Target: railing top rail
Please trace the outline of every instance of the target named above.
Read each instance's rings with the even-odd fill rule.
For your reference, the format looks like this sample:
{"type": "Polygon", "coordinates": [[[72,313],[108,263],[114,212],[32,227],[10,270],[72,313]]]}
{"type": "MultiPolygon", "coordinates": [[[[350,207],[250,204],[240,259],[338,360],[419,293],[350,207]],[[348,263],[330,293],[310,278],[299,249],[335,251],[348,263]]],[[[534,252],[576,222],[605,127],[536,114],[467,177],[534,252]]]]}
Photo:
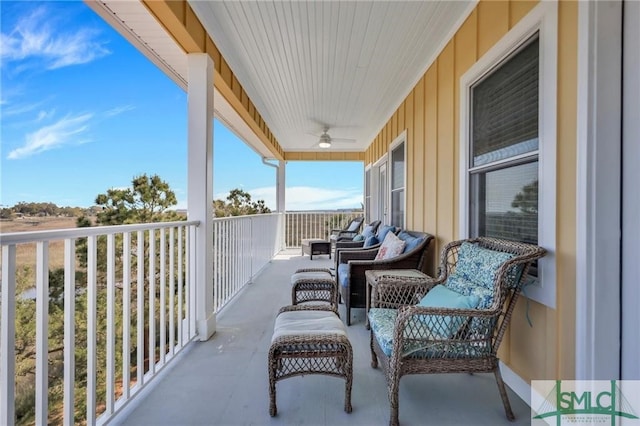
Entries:
{"type": "Polygon", "coordinates": [[[200,221],[175,221],[171,222],[160,222],[139,224],[121,225],[59,229],[43,231],[34,231],[10,233],[0,234],[0,245],[19,244],[71,238],[82,238],[91,236],[141,231],[152,229],[161,229],[179,226],[199,226],[200,221]]]}
{"type": "Polygon", "coordinates": [[[273,213],[264,213],[248,215],[231,216],[219,217],[214,217],[213,220],[214,222],[219,221],[231,220],[244,219],[253,219],[263,217],[268,217],[277,216],[283,213],[275,212],[271,212],[273,213]]]}

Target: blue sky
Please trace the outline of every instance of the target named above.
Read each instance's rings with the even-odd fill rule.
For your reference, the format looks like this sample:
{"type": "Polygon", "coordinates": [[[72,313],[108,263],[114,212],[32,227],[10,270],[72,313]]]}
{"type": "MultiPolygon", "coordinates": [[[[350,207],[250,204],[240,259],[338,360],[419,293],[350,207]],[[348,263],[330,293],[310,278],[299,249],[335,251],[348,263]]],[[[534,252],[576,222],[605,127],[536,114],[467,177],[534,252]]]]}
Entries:
{"type": "MultiPolygon", "coordinates": [[[[0,1],[1,25],[0,43],[1,73],[0,100],[0,205],[9,207],[19,202],[53,202],[60,206],[91,206],[97,195],[112,187],[121,188],[129,186],[134,176],[156,174],[169,183],[179,201],[178,207],[186,207],[187,152],[186,135],[187,94],[175,84],[81,1],[42,2],[0,1]]],[[[361,207],[363,192],[363,165],[355,162],[289,162],[287,166],[286,209],[302,210],[361,207]]],[[[250,193],[253,199],[264,199],[268,206],[275,208],[275,169],[262,164],[260,157],[216,120],[214,124],[214,198],[224,198],[232,188],[241,188],[250,193]]]]}

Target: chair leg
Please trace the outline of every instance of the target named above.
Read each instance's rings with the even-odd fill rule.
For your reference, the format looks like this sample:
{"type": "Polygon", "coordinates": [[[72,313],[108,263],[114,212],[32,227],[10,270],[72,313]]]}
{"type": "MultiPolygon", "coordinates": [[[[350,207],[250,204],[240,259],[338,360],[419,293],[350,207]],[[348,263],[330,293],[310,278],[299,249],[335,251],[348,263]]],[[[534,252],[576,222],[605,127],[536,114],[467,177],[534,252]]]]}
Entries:
{"type": "Polygon", "coordinates": [[[389,426],[399,426],[399,384],[400,378],[395,376],[390,370],[389,373],[391,376],[389,379],[388,387],[390,407],[390,413],[389,426]]]}
{"type": "Polygon", "coordinates": [[[346,315],[346,325],[349,326],[351,325],[351,316],[350,314],[351,310],[349,304],[345,303],[346,315]]]}
{"type": "Polygon", "coordinates": [[[514,421],[515,417],[511,408],[510,404],[504,383],[501,374],[499,366],[496,366],[494,372],[499,390],[503,403],[505,410],[506,416],[509,421],[514,421]]]}
{"type": "Polygon", "coordinates": [[[277,367],[272,359],[269,363],[269,392],[270,402],[269,413],[271,417],[275,417],[277,413],[276,396],[276,384],[275,371],[277,367]]]}
{"type": "Polygon", "coordinates": [[[373,338],[374,340],[373,332],[370,332],[370,341],[371,361],[371,367],[375,369],[378,367],[378,359],[374,349],[374,343],[373,338]]]}

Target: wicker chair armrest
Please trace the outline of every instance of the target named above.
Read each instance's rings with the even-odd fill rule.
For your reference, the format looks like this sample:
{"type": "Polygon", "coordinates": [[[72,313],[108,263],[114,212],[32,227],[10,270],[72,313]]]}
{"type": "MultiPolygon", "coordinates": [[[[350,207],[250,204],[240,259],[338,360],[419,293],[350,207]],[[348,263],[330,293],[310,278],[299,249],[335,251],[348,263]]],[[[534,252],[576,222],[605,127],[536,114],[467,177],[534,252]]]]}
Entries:
{"type": "Polygon", "coordinates": [[[338,259],[338,263],[347,263],[350,261],[370,261],[374,260],[377,254],[378,250],[376,249],[371,250],[367,249],[350,250],[341,250],[337,252],[338,259]]]}
{"type": "Polygon", "coordinates": [[[348,239],[343,240],[339,239],[338,239],[336,243],[336,249],[353,248],[362,248],[364,244],[364,241],[355,241],[348,239]]]}
{"type": "Polygon", "coordinates": [[[309,310],[318,311],[326,311],[333,312],[339,316],[337,306],[322,304],[305,304],[301,305],[289,305],[281,307],[277,314],[285,312],[298,311],[311,311],[309,310]]]}
{"type": "Polygon", "coordinates": [[[378,282],[374,288],[371,298],[371,306],[385,308],[397,308],[408,305],[414,305],[429,291],[438,284],[437,280],[430,278],[417,278],[389,276],[378,277],[378,282]]]}

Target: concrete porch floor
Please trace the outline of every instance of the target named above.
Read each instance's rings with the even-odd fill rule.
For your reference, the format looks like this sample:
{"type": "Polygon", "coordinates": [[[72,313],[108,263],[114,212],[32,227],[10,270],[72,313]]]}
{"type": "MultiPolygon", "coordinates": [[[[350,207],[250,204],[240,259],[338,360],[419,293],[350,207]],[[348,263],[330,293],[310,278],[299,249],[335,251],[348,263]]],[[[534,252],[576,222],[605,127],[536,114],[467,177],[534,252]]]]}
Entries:
{"type": "MultiPolygon", "coordinates": [[[[217,332],[208,342],[194,342],[189,350],[179,355],[180,359],[155,382],[141,401],[136,401],[111,424],[134,425],[353,425],[372,426],[389,424],[389,407],[385,380],[381,370],[370,368],[369,332],[364,327],[364,309],[352,310],[352,324],[348,331],[354,352],[354,375],[352,397],[353,412],[348,414],[343,411],[344,380],[325,376],[311,375],[283,380],[276,384],[278,415],[272,419],[269,415],[267,356],[276,313],[280,307],[290,303],[290,276],[296,269],[304,267],[328,267],[334,264],[327,256],[301,257],[299,249],[281,252],[217,317],[217,332]]],[[[441,374],[409,376],[402,378],[400,389],[400,421],[402,425],[530,425],[530,409],[513,391],[507,390],[517,421],[509,422],[506,417],[493,374],[441,374]]],[[[340,313],[344,320],[344,308],[341,304],[340,313]]]]}

